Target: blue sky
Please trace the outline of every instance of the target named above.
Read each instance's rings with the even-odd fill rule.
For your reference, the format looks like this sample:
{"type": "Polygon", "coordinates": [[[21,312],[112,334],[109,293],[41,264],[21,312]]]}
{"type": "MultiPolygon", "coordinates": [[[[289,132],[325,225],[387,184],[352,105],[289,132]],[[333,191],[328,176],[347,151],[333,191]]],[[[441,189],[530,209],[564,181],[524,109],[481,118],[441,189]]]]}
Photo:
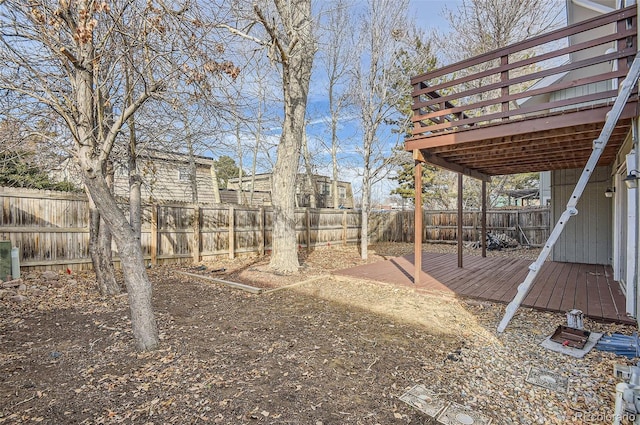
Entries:
{"type": "MultiPolygon", "coordinates": [[[[358,161],[359,157],[355,151],[361,144],[361,134],[357,117],[347,117],[341,120],[339,136],[343,143],[339,153],[340,171],[340,180],[351,181],[354,188],[354,192],[358,197],[360,190],[360,177],[358,176],[361,165],[358,161]]],[[[454,10],[461,2],[460,0],[410,0],[409,17],[415,20],[416,24],[428,33],[433,29],[447,32],[449,28],[447,21],[443,19],[442,14],[445,6],[454,10]]],[[[322,117],[327,115],[328,103],[326,99],[326,93],[320,83],[315,91],[312,86],[310,94],[308,112],[309,119],[313,124],[307,127],[308,137],[316,140],[315,149],[319,149],[324,145],[330,145],[330,139],[328,126],[321,124],[322,117]]],[[[384,179],[374,186],[372,192],[373,201],[381,202],[388,196],[390,191],[396,186],[396,182],[388,179],[384,179]]],[[[319,173],[331,176],[329,150],[322,152],[318,150],[315,158],[321,157],[319,163],[326,164],[325,168],[317,169],[319,173]]],[[[397,135],[389,136],[389,150],[397,139],[397,135]]]]}
{"type": "MultiPolygon", "coordinates": [[[[330,131],[326,119],[328,115],[328,103],[325,79],[317,65],[311,84],[308,102],[308,120],[307,133],[312,157],[316,165],[315,173],[331,176],[330,137],[330,131]]],[[[339,180],[352,182],[355,197],[360,197],[361,177],[361,157],[356,150],[362,145],[359,121],[352,113],[346,113],[340,122],[339,131],[339,137],[341,144],[338,156],[339,160],[339,180]]],[[[448,29],[447,23],[441,16],[444,7],[455,8],[462,1],[458,0],[410,0],[409,17],[428,33],[434,28],[440,28],[443,32],[448,29]]],[[[395,181],[385,179],[373,187],[372,196],[374,201],[383,201],[396,185],[395,181]]],[[[243,156],[243,168],[246,172],[250,171],[251,158],[250,147],[247,147],[243,156]]],[[[269,138],[276,144],[280,132],[280,128],[271,128],[264,136],[269,138]]],[[[258,172],[271,172],[269,162],[263,159],[258,161],[258,172]]],[[[393,134],[393,141],[388,142],[389,152],[398,136],[393,134]]],[[[237,152],[229,152],[230,157],[237,157],[237,152]]],[[[358,0],[354,0],[353,4],[357,7],[358,0]]]]}
{"type": "Polygon", "coordinates": [[[462,2],[459,0],[452,0],[448,1],[444,0],[410,0],[410,15],[420,27],[427,29],[434,28],[448,29],[448,23],[440,16],[446,5],[449,9],[454,9],[462,2]]]}

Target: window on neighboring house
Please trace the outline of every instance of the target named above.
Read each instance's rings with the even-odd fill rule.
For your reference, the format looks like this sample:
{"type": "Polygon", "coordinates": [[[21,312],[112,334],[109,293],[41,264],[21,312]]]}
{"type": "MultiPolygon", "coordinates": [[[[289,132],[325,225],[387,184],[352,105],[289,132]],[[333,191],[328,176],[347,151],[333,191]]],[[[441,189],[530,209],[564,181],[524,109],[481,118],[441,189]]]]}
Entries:
{"type": "Polygon", "coordinates": [[[325,182],[319,182],[317,185],[319,194],[324,195],[329,195],[330,193],[331,185],[325,182]]]}
{"type": "Polygon", "coordinates": [[[190,174],[188,170],[186,169],[179,169],[179,180],[182,181],[189,181],[190,179],[190,174]]]}
{"type": "Polygon", "coordinates": [[[346,197],[346,188],[344,187],[338,187],[339,197],[341,199],[345,199],[346,197]]]}

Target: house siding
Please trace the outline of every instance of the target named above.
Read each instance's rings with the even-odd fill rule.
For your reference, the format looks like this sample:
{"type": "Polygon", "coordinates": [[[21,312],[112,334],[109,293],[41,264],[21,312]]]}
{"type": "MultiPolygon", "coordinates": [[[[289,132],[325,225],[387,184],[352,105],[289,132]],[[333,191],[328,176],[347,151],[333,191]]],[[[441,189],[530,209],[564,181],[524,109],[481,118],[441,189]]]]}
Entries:
{"type": "MultiPolygon", "coordinates": [[[[319,208],[333,208],[332,181],[330,177],[318,175],[313,175],[313,182],[316,186],[318,197],[315,205],[319,208]],[[321,186],[325,186],[329,193],[322,193],[321,186]]],[[[309,207],[311,203],[310,198],[312,191],[306,174],[298,174],[296,184],[296,189],[297,205],[301,207],[309,207]]],[[[353,193],[351,183],[339,181],[337,183],[339,194],[340,207],[349,209],[354,208],[354,204],[353,193]]],[[[255,192],[271,192],[271,174],[262,174],[254,176],[253,185],[255,192]]],[[[242,183],[243,189],[246,193],[251,190],[252,179],[251,176],[244,176],[242,183]]],[[[239,190],[239,182],[237,178],[228,181],[228,189],[233,190],[239,190]]]]}
{"type": "MultiPolygon", "coordinates": [[[[566,89],[556,91],[550,95],[550,101],[554,102],[574,98],[596,93],[604,92],[612,89],[612,81],[604,81],[566,89]]],[[[600,101],[596,102],[586,102],[575,104],[565,108],[556,108],[552,109],[553,112],[563,110],[587,107],[602,102],[600,101]]]]}
{"type": "MultiPolygon", "coordinates": [[[[189,166],[187,162],[171,161],[154,158],[140,158],[138,163],[143,183],[141,189],[142,199],[146,201],[168,201],[193,202],[191,184],[188,179],[181,179],[181,171],[186,172],[189,166]]],[[[215,195],[210,166],[197,163],[196,174],[198,202],[207,203],[215,203],[215,195]]],[[[114,191],[117,196],[128,196],[128,171],[124,167],[115,169],[114,184],[114,191]]]]}
{"type": "MultiPolygon", "coordinates": [[[[558,101],[610,90],[614,89],[612,81],[602,81],[595,83],[579,86],[561,90],[551,94],[549,101],[558,101]]],[[[563,81],[569,81],[600,74],[612,71],[613,63],[602,63],[573,70],[562,78],[563,81]]],[[[569,54],[569,61],[574,62],[603,55],[610,49],[615,49],[616,43],[612,42],[607,44],[594,47],[569,54]]],[[[569,43],[572,45],[577,44],[614,33],[617,29],[613,26],[596,28],[570,37],[569,43]]],[[[582,7],[574,5],[568,9],[568,24],[572,24],[596,17],[600,15],[598,12],[582,7]]],[[[616,6],[616,0],[600,0],[596,2],[613,10],[616,6]]],[[[582,104],[571,105],[570,109],[574,109],[577,107],[586,107],[591,106],[594,102],[580,103],[582,104]]],[[[565,110],[570,108],[556,108],[551,111],[565,110]]]]}
{"type": "MultiPolygon", "coordinates": [[[[603,194],[610,185],[611,167],[598,167],[594,171],[577,206],[578,214],[570,219],[555,245],[551,255],[553,261],[592,264],[611,264],[612,258],[612,200],[603,194]]],[[[552,192],[552,213],[556,223],[566,208],[567,203],[583,170],[579,169],[553,171],[551,176],[552,192]]]]}

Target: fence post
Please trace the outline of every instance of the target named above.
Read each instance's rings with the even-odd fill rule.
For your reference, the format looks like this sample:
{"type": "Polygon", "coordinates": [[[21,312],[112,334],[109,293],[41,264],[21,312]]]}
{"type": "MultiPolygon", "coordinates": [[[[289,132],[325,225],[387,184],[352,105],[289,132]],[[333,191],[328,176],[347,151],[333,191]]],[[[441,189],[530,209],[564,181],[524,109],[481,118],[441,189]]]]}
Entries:
{"type": "Polygon", "coordinates": [[[198,205],[194,205],[193,230],[193,248],[192,254],[194,263],[199,263],[201,258],[200,257],[201,249],[200,251],[201,243],[201,232],[200,225],[201,209],[198,205]]]}
{"type": "Polygon", "coordinates": [[[473,213],[473,225],[472,223],[473,228],[471,236],[471,240],[473,241],[480,240],[480,238],[478,235],[478,218],[479,214],[476,210],[473,213]]]}
{"type": "Polygon", "coordinates": [[[306,244],[307,252],[311,252],[311,223],[310,210],[307,206],[305,209],[306,232],[306,244]]]}
{"type": "Polygon", "coordinates": [[[228,245],[229,247],[229,259],[235,259],[235,210],[234,206],[230,206],[229,209],[228,225],[229,239],[228,245]]]}
{"type": "Polygon", "coordinates": [[[483,179],[482,184],[482,201],[481,224],[481,234],[480,238],[482,251],[481,256],[486,259],[486,253],[487,243],[486,245],[487,237],[487,183],[483,179]]]}
{"type": "Polygon", "coordinates": [[[151,232],[150,236],[151,242],[150,251],[151,261],[150,259],[152,265],[157,265],[158,244],[159,240],[158,227],[158,220],[159,206],[152,203],[151,208],[151,232]]]}
{"type": "Polygon", "coordinates": [[[259,217],[258,216],[259,228],[259,232],[258,239],[259,237],[258,246],[258,252],[260,256],[264,256],[265,250],[265,224],[266,220],[264,207],[260,207],[258,211],[259,217]]]}
{"type": "Polygon", "coordinates": [[[519,244],[522,244],[522,240],[521,233],[519,230],[520,229],[519,210],[516,209],[516,215],[515,219],[516,223],[515,229],[516,235],[517,240],[519,244]]]}
{"type": "Polygon", "coordinates": [[[343,209],[342,226],[342,234],[343,246],[347,246],[348,242],[347,235],[347,211],[343,209]]]}

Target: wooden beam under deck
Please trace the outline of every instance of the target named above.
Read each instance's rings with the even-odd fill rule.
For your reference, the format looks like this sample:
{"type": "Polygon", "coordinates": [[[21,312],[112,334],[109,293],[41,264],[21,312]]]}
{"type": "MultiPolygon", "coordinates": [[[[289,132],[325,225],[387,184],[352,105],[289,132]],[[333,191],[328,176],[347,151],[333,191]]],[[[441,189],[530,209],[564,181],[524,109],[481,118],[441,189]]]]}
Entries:
{"type": "MultiPolygon", "coordinates": [[[[590,155],[593,140],[597,138],[609,108],[602,107],[572,113],[537,118],[451,133],[424,138],[413,139],[406,142],[406,148],[412,147],[419,150],[421,157],[431,164],[484,181],[489,181],[489,176],[582,167],[590,155]]],[[[600,165],[608,165],[615,159],[616,151],[624,141],[630,129],[631,119],[637,111],[638,102],[630,102],[624,109],[623,118],[613,132],[607,148],[601,158],[600,165]]]]}
{"type": "MultiPolygon", "coordinates": [[[[606,106],[572,113],[567,113],[545,116],[499,124],[456,132],[452,132],[425,137],[410,139],[405,144],[405,149],[411,151],[417,149],[425,149],[450,145],[458,145],[466,143],[493,140],[511,136],[521,136],[529,134],[542,133],[538,138],[545,138],[544,133],[549,137],[555,136],[553,130],[561,130],[567,128],[578,128],[585,125],[590,126],[598,123],[603,124],[611,107],[606,106]]],[[[621,120],[634,118],[638,116],[637,101],[627,103],[621,115],[621,120]]]]}
{"type": "MultiPolygon", "coordinates": [[[[579,126],[568,126],[553,130],[505,136],[501,136],[490,140],[484,139],[478,140],[474,142],[466,142],[463,144],[449,144],[440,146],[430,147],[428,151],[437,153],[450,152],[462,154],[466,152],[475,152],[477,155],[478,149],[488,150],[486,149],[494,150],[501,149],[516,144],[534,144],[542,142],[546,144],[551,144],[558,143],[562,144],[575,139],[594,140],[599,136],[603,123],[590,123],[579,126]]],[[[612,134],[613,138],[624,137],[628,132],[631,125],[631,118],[620,122],[612,134]]]]}
{"type": "Polygon", "coordinates": [[[417,151],[422,159],[423,162],[427,162],[442,168],[455,172],[466,175],[473,178],[483,181],[488,182],[491,180],[491,177],[487,175],[476,170],[465,167],[446,160],[435,155],[425,152],[417,151]]]}

